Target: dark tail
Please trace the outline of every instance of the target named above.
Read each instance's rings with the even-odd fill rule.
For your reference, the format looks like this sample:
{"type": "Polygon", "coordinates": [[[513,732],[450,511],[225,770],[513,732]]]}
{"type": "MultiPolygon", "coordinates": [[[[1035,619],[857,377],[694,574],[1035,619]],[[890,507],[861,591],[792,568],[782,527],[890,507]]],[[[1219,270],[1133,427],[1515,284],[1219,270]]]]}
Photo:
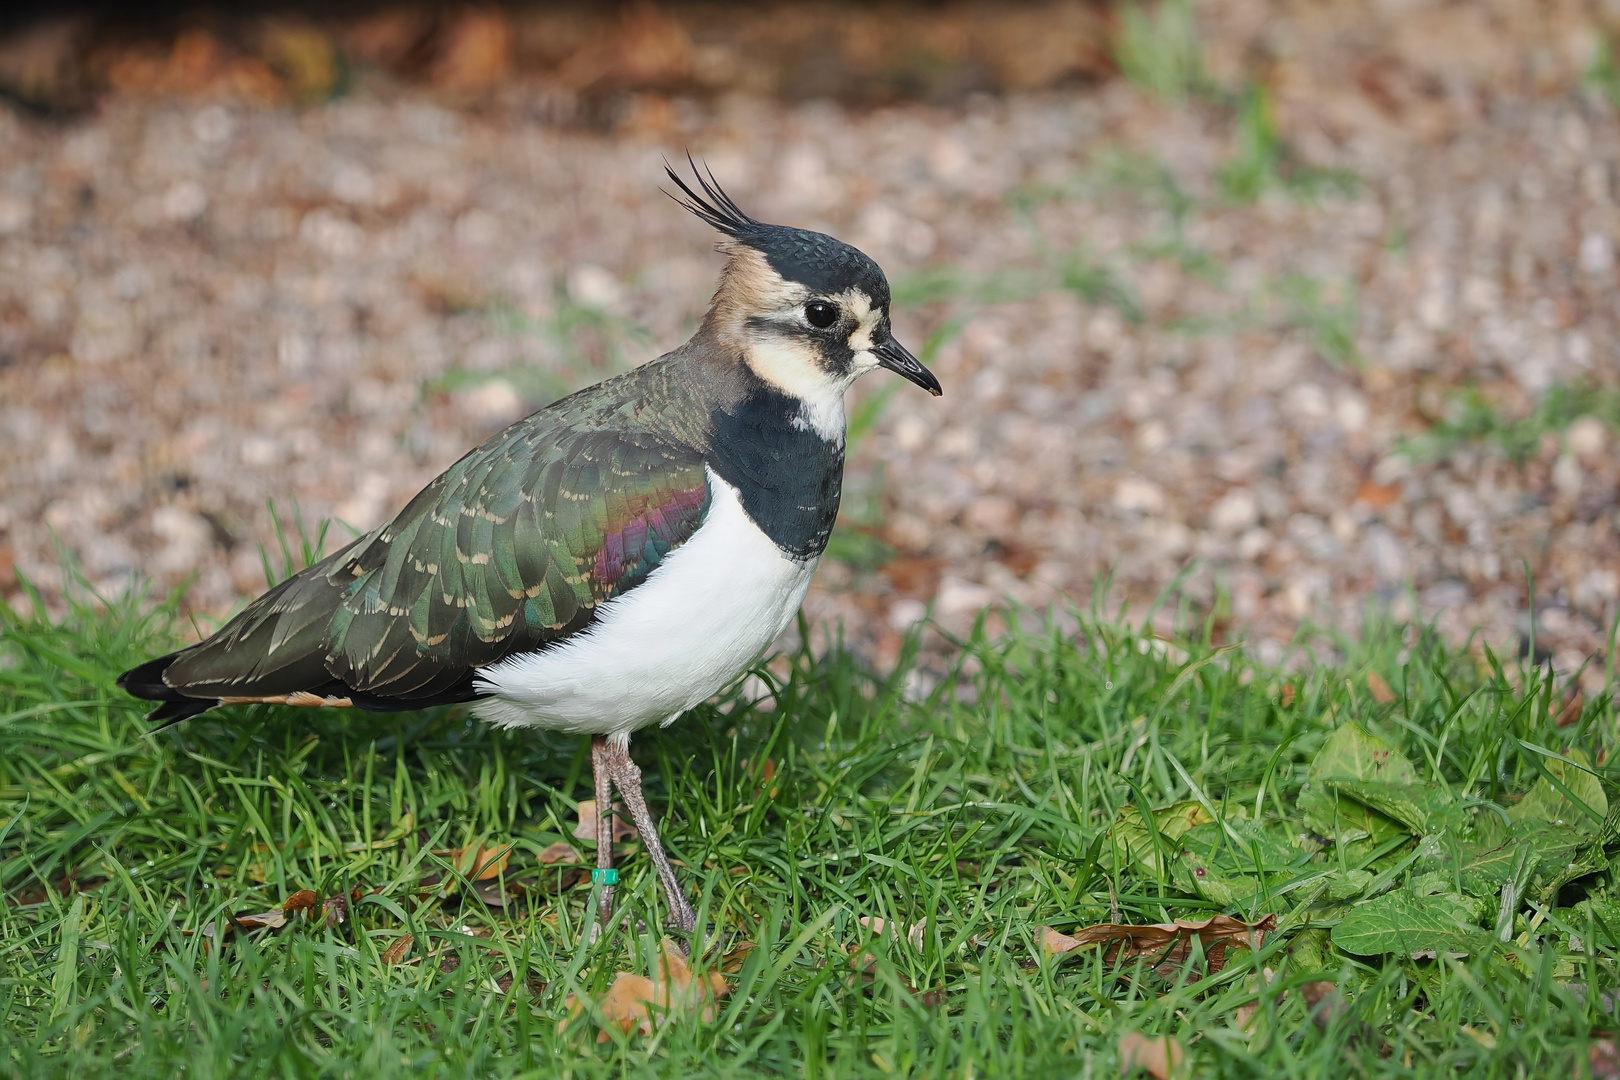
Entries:
{"type": "Polygon", "coordinates": [[[219,704],[218,699],[205,699],[187,696],[166,683],[162,674],[182,653],[175,652],[154,659],[129,670],[118,676],[117,685],[135,697],[162,703],[145,718],[159,726],[153,730],[159,730],[206,711],[219,704]]]}

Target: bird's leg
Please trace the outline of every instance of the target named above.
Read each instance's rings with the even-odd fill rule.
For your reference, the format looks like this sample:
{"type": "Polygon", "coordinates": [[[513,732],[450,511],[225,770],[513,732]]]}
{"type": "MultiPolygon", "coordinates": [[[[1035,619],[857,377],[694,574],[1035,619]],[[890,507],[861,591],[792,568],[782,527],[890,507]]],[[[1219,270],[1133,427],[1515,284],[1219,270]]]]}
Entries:
{"type": "Polygon", "coordinates": [[[612,751],[607,736],[592,736],[591,749],[597,813],[596,827],[598,882],[599,923],[604,927],[611,917],[615,890],[612,881],[613,858],[612,791],[613,776],[612,751]]]}
{"type": "Polygon", "coordinates": [[[670,922],[680,930],[690,932],[696,928],[696,916],[680,887],[673,868],[662,847],[655,824],[646,804],[641,787],[641,771],[628,754],[628,739],[621,743],[611,742],[609,751],[614,784],[622,795],[629,813],[652,859],[665,892],[670,911],[670,922]]]}

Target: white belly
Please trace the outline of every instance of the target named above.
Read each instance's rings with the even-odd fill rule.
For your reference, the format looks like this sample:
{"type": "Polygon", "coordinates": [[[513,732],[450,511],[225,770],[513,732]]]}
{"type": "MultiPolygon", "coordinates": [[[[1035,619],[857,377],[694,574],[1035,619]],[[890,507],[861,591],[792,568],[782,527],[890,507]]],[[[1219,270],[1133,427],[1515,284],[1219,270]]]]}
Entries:
{"type": "Polygon", "coordinates": [[[746,516],[736,490],[709,470],[710,509],[702,525],[689,541],[669,553],[643,584],[600,607],[595,623],[574,637],[540,651],[507,658],[479,672],[478,691],[493,695],[476,702],[475,713],[498,726],[533,726],[590,734],[625,734],[654,723],[667,723],[724,688],[752,665],[789,624],[801,604],[816,563],[792,561],[746,516]]]}

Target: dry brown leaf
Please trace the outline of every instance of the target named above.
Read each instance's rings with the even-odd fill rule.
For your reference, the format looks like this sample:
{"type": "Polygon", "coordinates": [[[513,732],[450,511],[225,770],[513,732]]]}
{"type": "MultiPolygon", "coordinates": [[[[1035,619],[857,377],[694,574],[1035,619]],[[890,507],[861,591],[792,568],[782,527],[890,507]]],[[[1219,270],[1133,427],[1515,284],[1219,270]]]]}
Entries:
{"type": "Polygon", "coordinates": [[[490,881],[474,885],[474,890],[483,902],[490,906],[502,908],[521,897],[522,891],[520,887],[514,885],[503,888],[502,883],[498,881],[490,881]]]}
{"type": "Polygon", "coordinates": [[[319,901],[318,894],[312,889],[303,889],[294,893],[283,902],[282,910],[290,915],[298,911],[312,911],[319,901]]]}
{"type": "Polygon", "coordinates": [[[511,844],[498,847],[485,847],[481,843],[459,848],[435,850],[434,854],[447,857],[461,874],[471,880],[480,881],[494,878],[505,871],[510,860],[511,844]]]}
{"type": "Polygon", "coordinates": [[[413,934],[405,933],[388,946],[381,956],[382,963],[387,966],[397,965],[402,962],[410,953],[414,940],[413,934]]]}
{"type": "Polygon", "coordinates": [[[349,910],[349,901],[346,896],[339,894],[326,899],[322,905],[325,924],[330,927],[337,927],[346,921],[349,910]]]}
{"type": "Polygon", "coordinates": [[[1401,490],[1398,485],[1378,483],[1369,479],[1362,482],[1358,487],[1355,499],[1366,503],[1372,508],[1377,509],[1391,505],[1399,499],[1401,490]]]}
{"type": "MultiPolygon", "coordinates": [[[[693,972],[686,956],[670,938],[664,938],[655,978],[628,972],[618,972],[607,993],[598,1004],[604,1025],[619,1027],[626,1035],[636,1031],[646,1036],[668,1018],[683,1015],[695,1015],[705,1022],[711,1022],[717,1014],[718,1001],[730,989],[719,972],[711,969],[700,978],[693,972]]],[[[566,1000],[567,1016],[557,1024],[561,1032],[584,1010],[584,1005],[573,993],[566,1000]]],[[[611,1037],[605,1029],[598,1033],[597,1042],[607,1042],[611,1037]]]]}
{"type": "Polygon", "coordinates": [[[1174,1072],[1178,1072],[1185,1061],[1185,1052],[1177,1040],[1169,1036],[1150,1037],[1137,1032],[1125,1032],[1119,1039],[1119,1068],[1121,1076],[1127,1076],[1139,1070],[1145,1070],[1156,1080],[1167,1080],[1174,1072]]]}
{"type": "Polygon", "coordinates": [[[1326,1026],[1345,1012],[1347,1005],[1334,982],[1324,980],[1303,984],[1300,989],[1301,995],[1311,1008],[1311,1018],[1320,1026],[1326,1026]]]}
{"type": "MultiPolygon", "coordinates": [[[[578,822],[573,833],[574,837],[593,841],[596,839],[597,817],[595,800],[581,800],[577,806],[578,822]]],[[[614,842],[639,838],[639,833],[629,821],[622,803],[615,801],[612,805],[612,838],[614,842]]]]}
{"type": "MultiPolygon", "coordinates": [[[[1238,1006],[1235,1010],[1235,1018],[1238,1028],[1252,1034],[1254,1018],[1260,1009],[1261,1001],[1255,1001],[1238,1006]]],[[[1259,975],[1249,974],[1245,979],[1245,986],[1250,989],[1259,989],[1263,982],[1267,987],[1275,981],[1275,974],[1272,968],[1264,967],[1259,975]]],[[[1280,1001],[1287,996],[1286,990],[1276,995],[1276,1000],[1280,1001]]]]}
{"type": "Polygon", "coordinates": [[[618,25],[604,28],[569,57],[556,73],[564,84],[576,90],[609,91],[675,85],[686,79],[691,71],[694,47],[686,27],[650,2],[645,1],[621,7],[618,25]]]}
{"type": "Polygon", "coordinates": [[[425,11],[411,7],[391,6],[361,16],[349,23],[342,33],[343,52],[353,59],[387,68],[395,67],[405,62],[412,50],[420,44],[430,28],[425,11]]]}
{"type": "Polygon", "coordinates": [[[230,921],[240,928],[245,929],[279,929],[287,924],[289,914],[281,908],[276,910],[257,914],[244,914],[232,916],[230,921]]]}
{"type": "Polygon", "coordinates": [[[1190,955],[1192,938],[1202,941],[1210,975],[1224,967],[1226,949],[1233,945],[1258,949],[1265,933],[1274,927],[1276,916],[1269,913],[1253,925],[1223,914],[1203,921],[1177,920],[1173,923],[1140,925],[1104,923],[1086,927],[1069,936],[1044,926],[1039,927],[1039,947],[1049,956],[1061,955],[1087,946],[1100,945],[1104,947],[1104,959],[1112,963],[1138,956],[1147,957],[1161,975],[1173,975],[1190,955]]]}
{"type": "Polygon", "coordinates": [[[904,937],[915,949],[922,950],[923,937],[928,921],[926,915],[916,923],[908,927],[903,924],[888,925],[882,917],[860,916],[857,921],[859,925],[868,930],[875,936],[888,936],[896,938],[904,937]]]}
{"type": "Polygon", "coordinates": [[[582,856],[571,844],[559,841],[548,846],[539,853],[538,860],[541,864],[570,863],[578,863],[583,861],[582,856]]]}
{"type": "Polygon", "coordinates": [[[1397,696],[1384,678],[1375,671],[1369,671],[1366,676],[1366,681],[1369,691],[1377,703],[1381,705],[1386,705],[1396,700],[1397,696]]]}
{"type": "MultiPolygon", "coordinates": [[[[775,797],[779,791],[779,787],[772,782],[777,772],[777,766],[773,759],[767,758],[761,765],[759,779],[762,784],[754,789],[756,794],[763,791],[770,797],[775,797]]],[[[740,764],[744,772],[753,772],[751,759],[743,759],[740,764]]]]}
{"type": "Polygon", "coordinates": [[[757,943],[751,940],[741,940],[731,945],[722,955],[720,961],[720,971],[729,974],[734,974],[740,970],[746,960],[748,954],[757,947],[757,943]]]}
{"type": "Polygon", "coordinates": [[[440,56],[430,75],[437,88],[458,94],[477,94],[486,92],[500,83],[511,67],[512,28],[505,14],[497,9],[465,9],[446,30],[440,56]]]}

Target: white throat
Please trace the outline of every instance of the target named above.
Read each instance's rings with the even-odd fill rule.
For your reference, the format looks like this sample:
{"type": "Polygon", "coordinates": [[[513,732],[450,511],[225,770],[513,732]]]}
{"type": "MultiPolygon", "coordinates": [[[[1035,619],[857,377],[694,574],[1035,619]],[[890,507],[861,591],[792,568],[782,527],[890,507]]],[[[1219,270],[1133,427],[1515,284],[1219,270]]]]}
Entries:
{"type": "Polygon", "coordinates": [[[794,422],[828,442],[843,445],[846,430],[845,393],[861,371],[859,367],[846,377],[832,378],[821,369],[809,345],[782,338],[761,336],[751,343],[745,361],[757,376],[783,394],[800,402],[801,412],[794,422]]]}

